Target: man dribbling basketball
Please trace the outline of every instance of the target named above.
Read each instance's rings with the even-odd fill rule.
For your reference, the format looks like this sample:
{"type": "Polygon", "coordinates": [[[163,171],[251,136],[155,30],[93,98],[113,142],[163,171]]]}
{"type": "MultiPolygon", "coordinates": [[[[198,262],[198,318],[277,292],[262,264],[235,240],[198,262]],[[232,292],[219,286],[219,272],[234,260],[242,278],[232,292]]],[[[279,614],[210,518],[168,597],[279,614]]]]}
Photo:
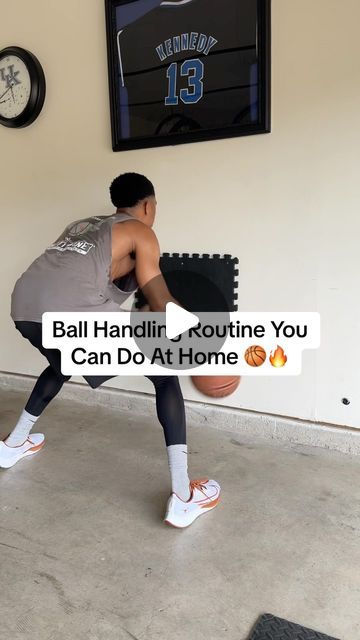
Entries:
{"type": "MultiPolygon", "coordinates": [[[[115,179],[110,188],[111,200],[117,211],[110,216],[96,216],[76,221],[68,225],[60,237],[35,260],[16,282],[11,301],[11,316],[19,332],[47,358],[49,365],[39,377],[15,428],[0,444],[0,467],[9,468],[25,457],[40,451],[44,443],[44,434],[30,434],[33,426],[44,410],[70,377],[62,375],[60,352],[55,349],[45,349],[42,344],[42,313],[49,311],[121,312],[120,306],[138,287],[142,289],[152,311],[163,312],[168,302],[175,302],[168,289],[159,269],[160,248],[152,228],[156,213],[156,201],[154,187],[148,179],[136,173],[126,173],[115,179]]],[[[203,479],[190,481],[188,476],[185,409],[178,378],[173,376],[148,377],[155,386],[157,415],[164,430],[172,487],[166,510],[165,522],[179,528],[187,527],[200,515],[214,508],[219,500],[220,488],[216,480],[203,479]]],[[[90,386],[96,388],[114,376],[83,376],[90,386]]]]}

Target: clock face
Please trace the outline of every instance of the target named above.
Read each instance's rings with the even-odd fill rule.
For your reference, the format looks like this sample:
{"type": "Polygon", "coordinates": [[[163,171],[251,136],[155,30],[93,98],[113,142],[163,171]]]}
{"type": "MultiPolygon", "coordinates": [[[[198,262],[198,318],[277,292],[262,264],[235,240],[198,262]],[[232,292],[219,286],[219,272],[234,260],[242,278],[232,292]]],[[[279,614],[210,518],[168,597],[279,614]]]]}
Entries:
{"type": "Polygon", "coordinates": [[[31,80],[30,75],[26,66],[22,59],[15,55],[8,55],[0,59],[0,117],[11,119],[18,117],[25,109],[29,101],[31,90],[31,80]]]}

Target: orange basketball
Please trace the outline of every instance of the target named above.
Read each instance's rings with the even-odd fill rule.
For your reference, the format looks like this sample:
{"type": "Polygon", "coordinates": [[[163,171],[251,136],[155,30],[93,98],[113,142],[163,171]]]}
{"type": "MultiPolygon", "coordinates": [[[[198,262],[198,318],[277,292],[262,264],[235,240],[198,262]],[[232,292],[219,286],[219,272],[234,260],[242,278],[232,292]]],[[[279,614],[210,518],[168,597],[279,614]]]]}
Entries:
{"type": "Polygon", "coordinates": [[[246,350],[244,357],[247,364],[253,367],[259,367],[265,362],[266,358],[266,352],[263,347],[257,345],[253,345],[246,350]]]}
{"type": "Polygon", "coordinates": [[[225,397],[233,393],[239,385],[240,381],[240,376],[192,376],[192,381],[195,387],[202,393],[210,397],[220,398],[225,397]]]}

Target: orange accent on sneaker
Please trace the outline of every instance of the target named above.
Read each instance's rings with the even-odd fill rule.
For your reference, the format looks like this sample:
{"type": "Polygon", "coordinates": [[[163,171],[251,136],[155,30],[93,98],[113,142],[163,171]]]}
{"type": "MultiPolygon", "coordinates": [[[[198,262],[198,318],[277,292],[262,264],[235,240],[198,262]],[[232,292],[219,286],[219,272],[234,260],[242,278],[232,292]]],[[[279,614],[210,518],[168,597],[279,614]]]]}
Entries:
{"type": "Polygon", "coordinates": [[[200,508],[207,509],[205,508],[210,508],[216,506],[220,500],[220,498],[218,498],[207,504],[200,505],[200,508]]]}
{"type": "Polygon", "coordinates": [[[210,480],[207,478],[201,478],[203,479],[198,479],[190,481],[191,494],[189,502],[193,496],[193,491],[196,487],[205,497],[205,499],[197,501],[200,508],[210,508],[214,506],[218,503],[220,499],[219,497],[212,501],[208,502],[209,498],[204,491],[206,487],[204,483],[206,483],[210,480]]]}
{"type": "MultiPolygon", "coordinates": [[[[36,445],[29,449],[29,451],[34,452],[38,451],[39,450],[44,446],[45,440],[43,442],[38,445],[36,445]]],[[[30,439],[29,442],[31,442],[30,439]]]]}
{"type": "Polygon", "coordinates": [[[205,497],[207,500],[207,497],[204,491],[205,487],[206,489],[206,483],[210,480],[208,478],[204,478],[200,479],[190,480],[190,497],[189,501],[191,501],[193,497],[193,495],[194,489],[198,489],[205,497]]]}

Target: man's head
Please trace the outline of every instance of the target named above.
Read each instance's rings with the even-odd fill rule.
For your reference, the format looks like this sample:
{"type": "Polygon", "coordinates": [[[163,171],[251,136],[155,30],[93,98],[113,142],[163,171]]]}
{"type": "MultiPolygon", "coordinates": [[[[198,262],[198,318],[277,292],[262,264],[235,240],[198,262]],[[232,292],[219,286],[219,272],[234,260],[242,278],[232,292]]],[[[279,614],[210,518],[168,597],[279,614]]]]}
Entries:
{"type": "Polygon", "coordinates": [[[116,207],[118,212],[124,212],[131,215],[150,227],[153,225],[156,212],[156,203],[155,191],[153,185],[145,176],[135,173],[125,173],[114,179],[110,187],[110,194],[112,203],[116,207]]]}

